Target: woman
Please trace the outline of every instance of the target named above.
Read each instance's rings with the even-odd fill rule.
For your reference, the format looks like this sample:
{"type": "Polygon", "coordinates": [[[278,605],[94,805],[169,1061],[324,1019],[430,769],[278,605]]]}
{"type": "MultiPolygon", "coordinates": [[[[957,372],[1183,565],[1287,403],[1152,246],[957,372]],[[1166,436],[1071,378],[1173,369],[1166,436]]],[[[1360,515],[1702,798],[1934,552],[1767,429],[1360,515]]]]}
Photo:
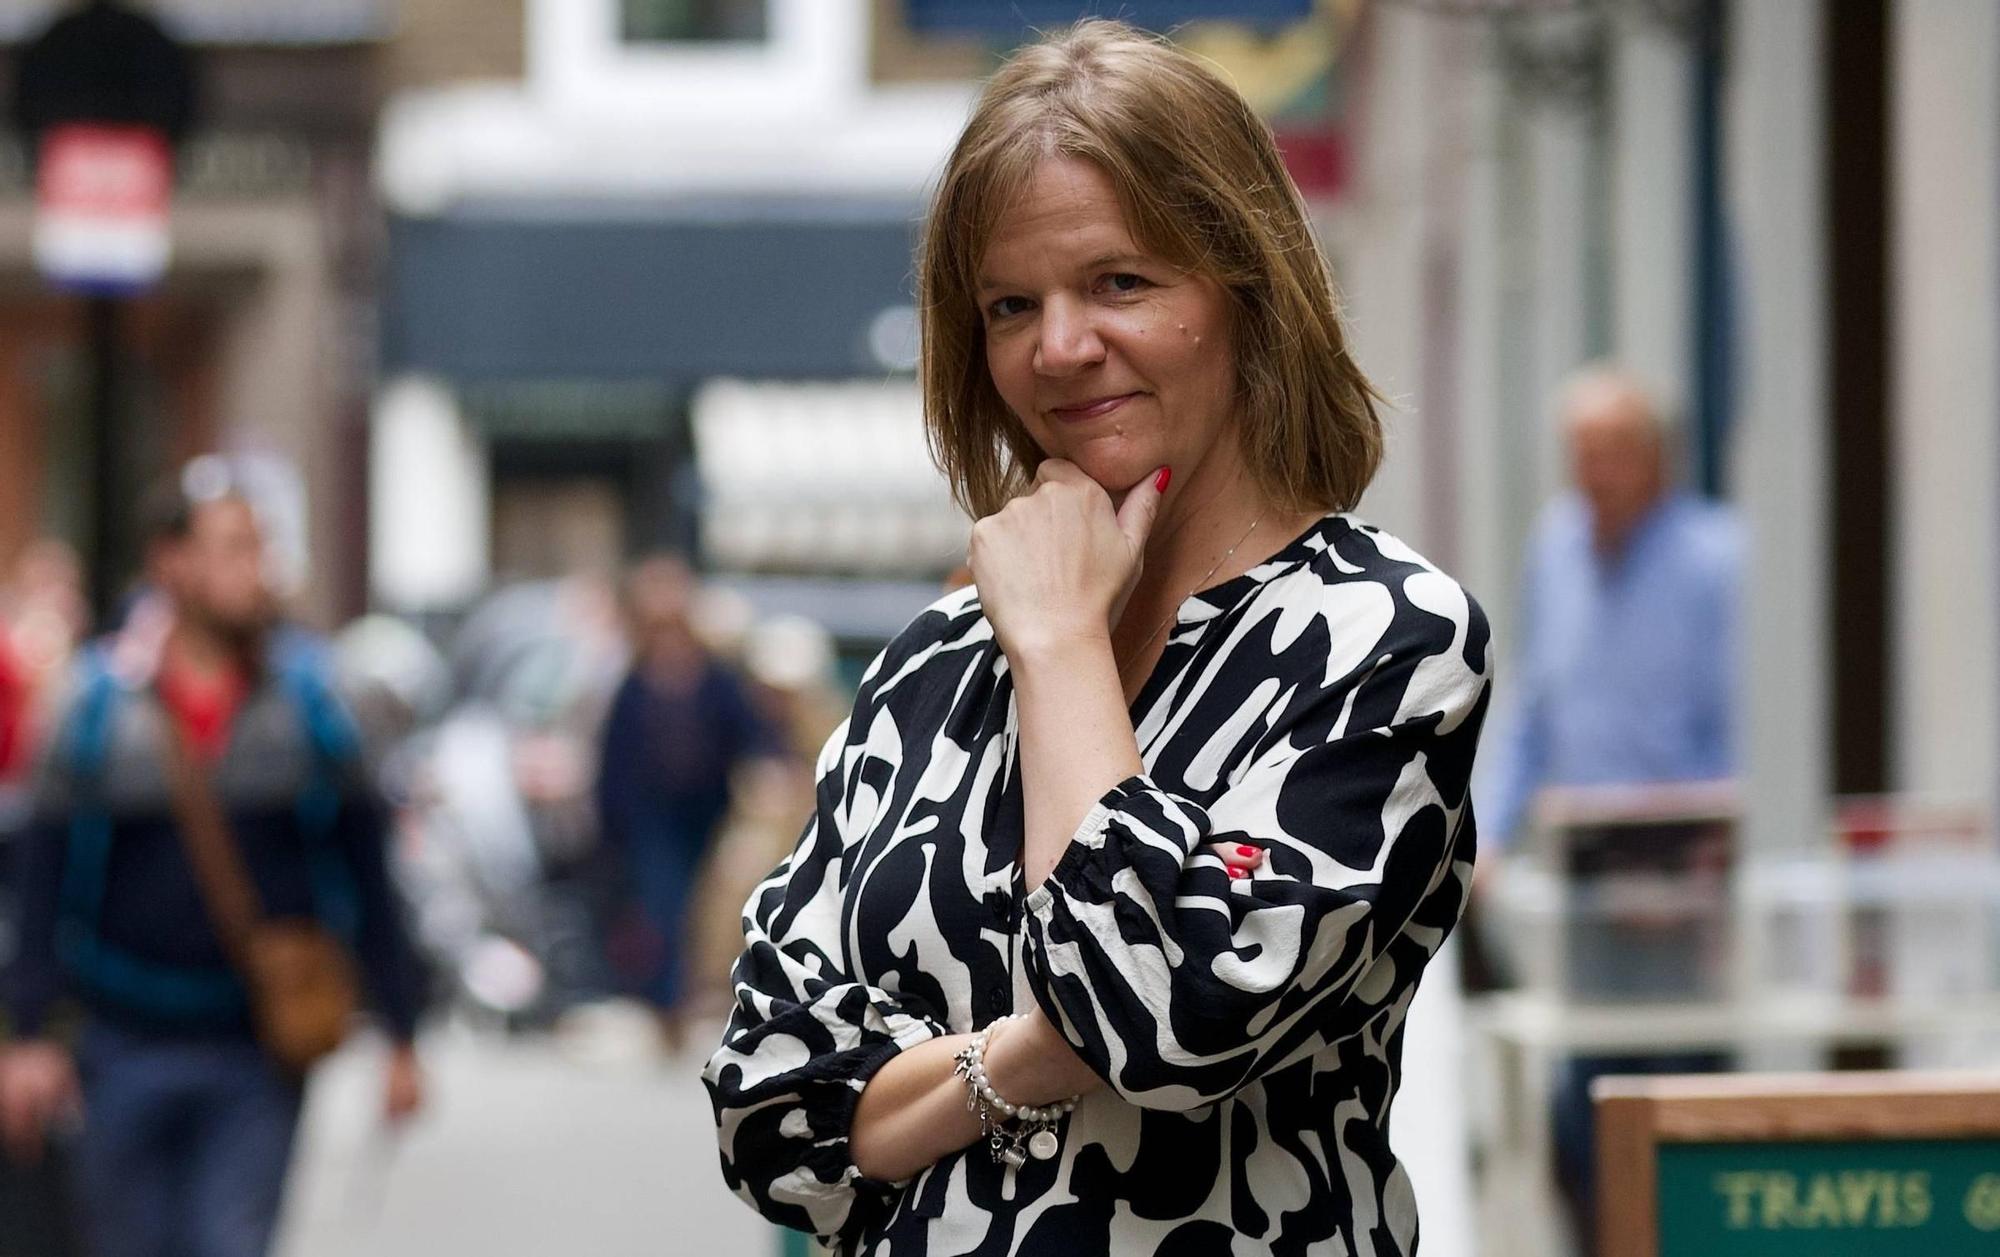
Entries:
{"type": "Polygon", "coordinates": [[[1093,22],[1020,52],[989,83],[940,180],[921,257],[927,423],[941,463],[974,516],[973,587],[943,598],[894,640],[866,675],[849,721],[820,756],[817,808],[796,850],[749,902],[734,1017],[708,1069],[727,1181],[773,1221],[818,1232],[843,1253],[1024,1254],[1294,1252],[1409,1253],[1417,1239],[1412,1192],[1386,1140],[1404,1013],[1421,969],[1460,915],[1474,854],[1466,787],[1487,692],[1487,627],[1460,587],[1395,540],[1346,516],[1379,461],[1380,435],[1369,386],[1346,354],[1324,265],[1270,136],[1237,94],[1187,55],[1120,25],[1093,22]]]}

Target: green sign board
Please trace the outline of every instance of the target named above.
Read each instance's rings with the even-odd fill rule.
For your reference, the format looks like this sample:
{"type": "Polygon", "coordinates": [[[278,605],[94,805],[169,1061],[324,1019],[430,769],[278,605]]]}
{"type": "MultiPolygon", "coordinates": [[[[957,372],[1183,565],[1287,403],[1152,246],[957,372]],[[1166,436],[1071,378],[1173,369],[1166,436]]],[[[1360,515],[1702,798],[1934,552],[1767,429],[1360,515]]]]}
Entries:
{"type": "Polygon", "coordinates": [[[2000,1252],[2000,1138],[1659,1144],[1657,1191],[1660,1257],[1876,1257],[1922,1254],[1926,1257],[1992,1257],[2000,1252]]]}

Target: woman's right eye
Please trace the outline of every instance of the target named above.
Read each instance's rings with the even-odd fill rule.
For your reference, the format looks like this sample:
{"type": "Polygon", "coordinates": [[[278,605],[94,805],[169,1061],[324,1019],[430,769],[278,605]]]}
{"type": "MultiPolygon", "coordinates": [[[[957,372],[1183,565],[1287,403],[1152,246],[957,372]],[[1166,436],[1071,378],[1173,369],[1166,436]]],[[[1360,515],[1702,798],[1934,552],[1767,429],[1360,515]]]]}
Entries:
{"type": "Polygon", "coordinates": [[[998,299],[988,304],[987,311],[990,318],[1005,318],[1023,311],[1027,308],[1028,303],[1025,298],[1009,296],[998,299]]]}

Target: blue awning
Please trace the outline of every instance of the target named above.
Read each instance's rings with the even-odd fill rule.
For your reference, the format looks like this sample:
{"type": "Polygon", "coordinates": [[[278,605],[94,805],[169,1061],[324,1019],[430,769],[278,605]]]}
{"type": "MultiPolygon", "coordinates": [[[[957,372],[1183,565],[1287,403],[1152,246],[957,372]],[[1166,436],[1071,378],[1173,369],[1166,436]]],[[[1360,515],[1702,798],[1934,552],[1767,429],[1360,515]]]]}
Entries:
{"type": "Polygon", "coordinates": [[[430,373],[461,381],[540,379],[642,379],[686,385],[721,374],[761,378],[845,378],[886,372],[869,334],[886,312],[908,312],[918,207],[904,204],[753,201],[659,205],[506,205],[474,207],[436,218],[395,218],[391,223],[383,350],[387,369],[430,373]]]}

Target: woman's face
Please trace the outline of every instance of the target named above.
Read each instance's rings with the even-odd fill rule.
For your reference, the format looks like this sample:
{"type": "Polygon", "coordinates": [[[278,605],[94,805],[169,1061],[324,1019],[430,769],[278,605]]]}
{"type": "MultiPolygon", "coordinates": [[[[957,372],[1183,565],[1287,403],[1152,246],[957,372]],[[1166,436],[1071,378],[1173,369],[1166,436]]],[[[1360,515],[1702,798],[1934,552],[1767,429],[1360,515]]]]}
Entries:
{"type": "Polygon", "coordinates": [[[1181,271],[1145,251],[1134,239],[1110,181],[1094,164],[1053,157],[1042,164],[998,224],[981,262],[976,296],[983,314],[987,363],[996,390],[1046,456],[1073,461],[1108,491],[1118,495],[1164,465],[1173,468],[1176,487],[1193,483],[1197,472],[1225,472],[1239,460],[1234,441],[1225,439],[1237,385],[1225,294],[1215,280],[1181,271]]]}

